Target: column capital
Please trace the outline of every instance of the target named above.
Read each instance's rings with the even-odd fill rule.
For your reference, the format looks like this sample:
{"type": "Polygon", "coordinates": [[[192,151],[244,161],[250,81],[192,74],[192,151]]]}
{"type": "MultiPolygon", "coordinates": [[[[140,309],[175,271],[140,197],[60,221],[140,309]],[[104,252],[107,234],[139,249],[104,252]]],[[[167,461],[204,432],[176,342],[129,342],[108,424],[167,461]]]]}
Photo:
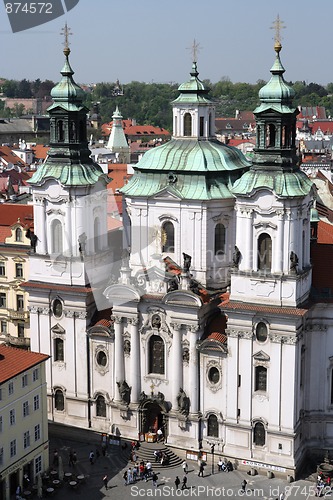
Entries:
{"type": "Polygon", "coordinates": [[[174,329],[172,330],[179,331],[180,331],[182,327],[182,324],[181,323],[173,322],[171,324],[170,322],[170,326],[174,329]]]}
{"type": "Polygon", "coordinates": [[[136,326],[139,324],[139,319],[138,317],[134,317],[132,318],[128,318],[128,320],[127,320],[129,324],[136,326]]]}
{"type": "Polygon", "coordinates": [[[111,317],[111,320],[114,321],[115,324],[121,324],[123,320],[123,317],[118,315],[114,315],[114,313],[111,317]]]}

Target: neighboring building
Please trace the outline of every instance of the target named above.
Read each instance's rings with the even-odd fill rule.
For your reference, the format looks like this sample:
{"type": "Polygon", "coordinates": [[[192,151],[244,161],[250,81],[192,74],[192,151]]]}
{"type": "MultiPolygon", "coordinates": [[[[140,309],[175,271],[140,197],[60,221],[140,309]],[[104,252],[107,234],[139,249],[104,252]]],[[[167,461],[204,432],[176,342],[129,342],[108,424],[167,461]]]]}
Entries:
{"type": "Polygon", "coordinates": [[[126,164],[130,163],[130,148],[127,142],[124,131],[122,125],[122,117],[117,105],[117,107],[112,117],[113,119],[112,124],[113,124],[108,142],[106,147],[113,153],[116,155],[117,162],[126,164]]]}
{"type": "MultiPolygon", "coordinates": [[[[144,141],[148,140],[149,141],[155,139],[169,140],[171,135],[167,130],[160,127],[156,127],[149,125],[137,125],[135,119],[129,119],[125,120],[122,120],[122,125],[127,141],[144,141]]],[[[110,135],[112,130],[113,122],[102,124],[102,134],[106,136],[110,135]]]]}
{"type": "Polygon", "coordinates": [[[20,139],[29,142],[36,140],[36,138],[43,139],[48,142],[50,134],[49,118],[48,117],[32,115],[34,116],[27,118],[20,118],[0,119],[0,144],[18,144],[20,139]]]}
{"type": "Polygon", "coordinates": [[[35,230],[39,240],[36,253],[30,256],[30,278],[25,286],[30,295],[31,347],[51,355],[47,365],[48,415],[53,421],[131,438],[147,438],[162,426],[167,445],[190,451],[196,457],[215,446],[215,451],[249,468],[253,466],[295,476],[308,455],[333,449],[333,308],[325,280],[331,280],[331,247],[318,240],[319,211],[315,207],[315,186],[299,166],[296,145],[296,118],[299,110],[293,105],[294,91],[283,79],[284,70],[280,58],[281,45],[277,41],[271,79],[259,92],[260,104],[255,110],[256,143],[251,164],[238,149],[218,142],[215,136],[215,107],[193,61],[190,79],[179,87],[179,96],[173,103],[173,139],[148,151],[136,165],[133,176],[121,190],[124,196],[123,220],[124,242],[119,279],[113,275],[114,261],[120,259],[106,241],[106,208],[97,202],[105,197],[107,178],[89,156],[82,89],[74,82],[67,46],[61,82],[51,91],[55,102],[49,109],[51,124],[51,145],[48,158],[31,179],[34,204],[35,230]]]}
{"type": "Polygon", "coordinates": [[[9,500],[15,497],[17,485],[23,486],[23,476],[27,474],[31,484],[37,483],[37,475],[45,472],[49,465],[48,426],[46,403],[46,388],[45,365],[48,356],[40,353],[24,351],[8,346],[0,345],[0,480],[0,499],[9,500]]]}
{"type": "Polygon", "coordinates": [[[19,107],[23,108],[22,114],[45,115],[46,110],[50,104],[50,97],[42,99],[40,98],[12,98],[6,97],[1,99],[5,102],[5,108],[13,109],[15,110],[19,107]]]}
{"type": "Polygon", "coordinates": [[[31,248],[31,241],[26,235],[28,230],[33,231],[33,209],[32,205],[5,203],[0,204],[0,342],[5,342],[11,345],[24,348],[26,349],[30,347],[30,324],[28,308],[28,293],[21,287],[21,283],[27,281],[29,274],[29,255],[31,248]]]}

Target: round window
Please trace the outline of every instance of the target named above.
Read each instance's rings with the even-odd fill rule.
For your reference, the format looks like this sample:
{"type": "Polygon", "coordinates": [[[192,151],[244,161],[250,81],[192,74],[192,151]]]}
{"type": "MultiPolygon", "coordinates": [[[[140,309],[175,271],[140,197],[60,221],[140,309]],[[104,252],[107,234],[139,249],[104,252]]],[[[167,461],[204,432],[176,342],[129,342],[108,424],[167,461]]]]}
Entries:
{"type": "Polygon", "coordinates": [[[63,306],[62,302],[58,299],[55,299],[53,303],[53,313],[56,318],[58,318],[62,316],[63,310],[63,306]]]}
{"type": "Polygon", "coordinates": [[[107,356],[105,352],[103,351],[99,351],[97,355],[97,361],[98,365],[105,367],[107,363],[107,356]]]}
{"type": "Polygon", "coordinates": [[[256,329],[256,338],[258,342],[265,342],[267,339],[268,333],[266,324],[262,322],[259,322],[256,329]]]}
{"type": "Polygon", "coordinates": [[[216,384],[219,382],[220,378],[220,374],[219,370],[215,367],[211,367],[209,370],[208,375],[209,381],[212,383],[216,384]]]}

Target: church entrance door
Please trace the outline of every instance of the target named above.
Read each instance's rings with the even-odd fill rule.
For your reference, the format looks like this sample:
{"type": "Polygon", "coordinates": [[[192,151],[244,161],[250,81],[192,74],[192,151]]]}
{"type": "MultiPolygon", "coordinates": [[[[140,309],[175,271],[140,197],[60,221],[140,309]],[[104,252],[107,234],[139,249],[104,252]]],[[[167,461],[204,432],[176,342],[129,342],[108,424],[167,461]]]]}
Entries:
{"type": "Polygon", "coordinates": [[[157,403],[153,402],[149,403],[145,406],[145,417],[143,424],[142,432],[146,433],[150,432],[155,434],[159,428],[163,427],[163,416],[161,408],[157,403]]]}

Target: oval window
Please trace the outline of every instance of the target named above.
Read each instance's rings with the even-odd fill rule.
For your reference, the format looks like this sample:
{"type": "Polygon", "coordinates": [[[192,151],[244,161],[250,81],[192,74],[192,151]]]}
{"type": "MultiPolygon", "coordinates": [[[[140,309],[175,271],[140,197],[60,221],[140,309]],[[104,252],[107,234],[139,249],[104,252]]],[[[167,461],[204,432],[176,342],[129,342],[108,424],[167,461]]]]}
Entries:
{"type": "Polygon", "coordinates": [[[215,384],[219,382],[220,378],[220,374],[219,370],[216,367],[212,367],[209,369],[208,376],[210,382],[215,384]]]}
{"type": "Polygon", "coordinates": [[[258,342],[265,342],[267,339],[268,333],[266,324],[262,322],[259,322],[256,329],[256,338],[258,342]]]}
{"type": "Polygon", "coordinates": [[[56,318],[58,318],[62,316],[63,311],[63,307],[62,303],[59,299],[55,299],[53,303],[53,313],[56,318]]]}
{"type": "Polygon", "coordinates": [[[97,361],[98,365],[105,367],[107,363],[107,356],[105,352],[103,351],[99,351],[97,355],[97,361]]]}

